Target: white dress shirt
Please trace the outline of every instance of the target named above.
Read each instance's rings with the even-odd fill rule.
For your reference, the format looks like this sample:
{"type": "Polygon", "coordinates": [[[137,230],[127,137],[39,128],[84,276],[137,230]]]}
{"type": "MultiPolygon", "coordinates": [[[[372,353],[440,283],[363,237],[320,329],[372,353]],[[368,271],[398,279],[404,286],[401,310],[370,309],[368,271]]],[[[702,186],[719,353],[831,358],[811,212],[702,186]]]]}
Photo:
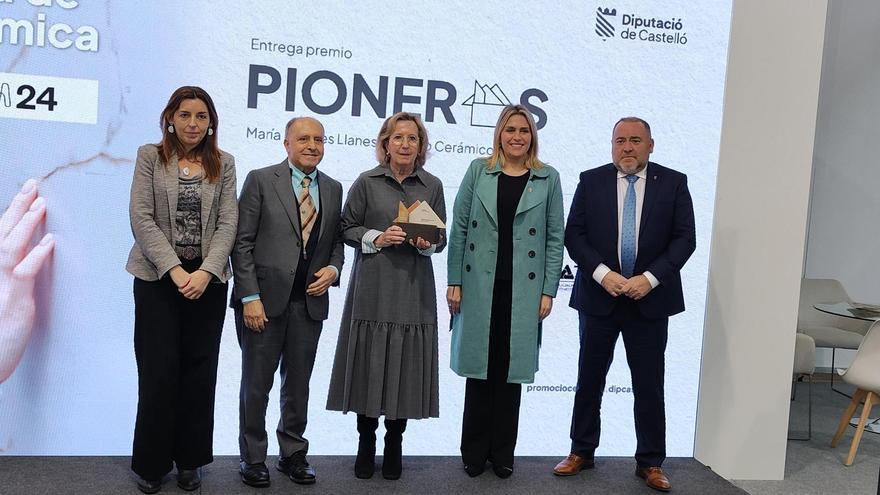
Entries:
{"type": "MultiPolygon", "coordinates": [[[[647,166],[639,172],[635,174],[638,178],[634,184],[634,188],[636,196],[635,240],[636,246],[636,257],[638,253],[638,244],[643,204],[645,192],[647,173],[647,166]]],[[[617,173],[617,209],[618,231],[617,248],[619,264],[622,264],[620,260],[622,230],[624,202],[629,184],[625,174],[619,171],[617,173]]],[[[612,270],[607,265],[600,263],[593,273],[593,278],[596,282],[601,284],[602,279],[612,270]]],[[[660,283],[648,270],[643,273],[653,288],[657,287],[660,283]]]]}

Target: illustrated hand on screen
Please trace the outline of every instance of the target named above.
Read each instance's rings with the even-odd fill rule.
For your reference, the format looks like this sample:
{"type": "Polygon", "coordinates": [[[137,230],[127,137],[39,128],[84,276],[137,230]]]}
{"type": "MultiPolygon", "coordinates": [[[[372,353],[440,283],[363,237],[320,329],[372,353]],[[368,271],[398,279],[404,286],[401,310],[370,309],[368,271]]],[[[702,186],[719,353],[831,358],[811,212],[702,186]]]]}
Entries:
{"type": "Polygon", "coordinates": [[[32,238],[39,225],[44,221],[46,213],[46,201],[38,195],[36,180],[29,179],[0,218],[0,384],[10,376],[20,361],[28,342],[36,317],[34,290],[36,276],[54,249],[55,242],[52,234],[48,233],[31,249],[32,238]]]}

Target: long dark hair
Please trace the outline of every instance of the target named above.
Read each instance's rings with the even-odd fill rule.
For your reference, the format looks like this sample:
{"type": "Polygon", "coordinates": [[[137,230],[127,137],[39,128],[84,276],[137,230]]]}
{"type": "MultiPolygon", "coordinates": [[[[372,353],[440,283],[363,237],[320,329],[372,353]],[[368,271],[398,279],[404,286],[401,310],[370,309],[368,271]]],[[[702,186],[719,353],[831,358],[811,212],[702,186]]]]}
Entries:
{"type": "Polygon", "coordinates": [[[209,94],[202,88],[195,86],[183,86],[174,91],[160,116],[160,127],[162,131],[162,140],[158,145],[160,158],[167,167],[173,155],[177,155],[178,159],[185,158],[189,159],[200,160],[208,181],[213,183],[221,176],[221,166],[220,151],[217,144],[219,121],[215,106],[209,94]],[[188,99],[197,99],[204,102],[208,110],[210,121],[209,129],[213,129],[213,133],[206,134],[202,141],[187,153],[175,133],[168,132],[168,125],[173,122],[173,116],[183,101],[188,99]]]}

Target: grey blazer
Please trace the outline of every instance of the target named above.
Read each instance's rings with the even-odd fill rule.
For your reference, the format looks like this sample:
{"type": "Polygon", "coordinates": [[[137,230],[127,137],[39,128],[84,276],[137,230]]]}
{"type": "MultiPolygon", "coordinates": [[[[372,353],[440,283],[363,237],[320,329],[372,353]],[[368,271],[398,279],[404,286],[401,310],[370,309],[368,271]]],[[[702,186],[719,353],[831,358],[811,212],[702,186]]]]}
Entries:
{"type": "MultiPolygon", "coordinates": [[[[135,241],[129,255],[126,270],[137,278],[147,281],[158,281],[172,268],[181,263],[173,247],[176,235],[175,220],[178,197],[178,158],[173,156],[167,167],[160,162],[157,145],[148,144],[141,146],[138,150],[131,190],[129,211],[131,226],[135,241]]],[[[222,179],[213,184],[203,180],[201,187],[202,206],[201,210],[203,263],[200,268],[212,274],[218,282],[227,282],[231,277],[229,257],[234,241],[237,226],[238,212],[236,200],[236,176],[233,156],[221,151],[222,179]]]]}
{"type": "MultiPolygon", "coordinates": [[[[299,223],[297,202],[291,182],[291,175],[287,159],[280,163],[250,172],[245,180],[239,200],[239,225],[232,256],[234,271],[233,304],[246,296],[259,293],[267,316],[276,317],[285,310],[291,293],[302,247],[302,240],[299,223]]],[[[318,240],[314,253],[310,253],[310,270],[315,271],[329,265],[335,266],[341,276],[344,259],[344,246],[341,233],[342,186],[339,182],[319,171],[317,176],[320,199],[321,221],[318,240]]],[[[325,320],[328,314],[329,298],[327,292],[320,297],[306,296],[306,304],[311,319],[320,321],[325,320]]],[[[308,274],[307,284],[313,280],[312,274],[308,274]]]]}

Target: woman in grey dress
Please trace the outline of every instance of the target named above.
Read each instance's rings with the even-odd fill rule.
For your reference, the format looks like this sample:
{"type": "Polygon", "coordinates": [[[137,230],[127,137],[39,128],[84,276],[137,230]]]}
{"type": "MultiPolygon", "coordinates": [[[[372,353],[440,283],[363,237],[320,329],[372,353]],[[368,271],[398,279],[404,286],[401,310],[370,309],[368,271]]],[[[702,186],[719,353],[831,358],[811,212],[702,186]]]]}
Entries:
{"type": "Polygon", "coordinates": [[[357,413],[357,428],[360,435],[355,470],[357,478],[371,478],[375,469],[375,442],[379,416],[384,415],[386,431],[382,475],[387,479],[398,479],[401,472],[402,435],[408,419],[438,417],[438,348],[436,294],[431,256],[446,247],[445,235],[435,245],[419,237],[407,241],[405,231],[394,224],[400,201],[408,207],[416,201],[426,201],[445,223],[445,203],[441,181],[423,169],[428,145],[427,133],[418,115],[400,112],[387,119],[381,127],[376,146],[379,165],[361,174],[351,187],[342,216],[343,238],[356,252],[344,308],[331,379],[327,409],[357,413]]]}

